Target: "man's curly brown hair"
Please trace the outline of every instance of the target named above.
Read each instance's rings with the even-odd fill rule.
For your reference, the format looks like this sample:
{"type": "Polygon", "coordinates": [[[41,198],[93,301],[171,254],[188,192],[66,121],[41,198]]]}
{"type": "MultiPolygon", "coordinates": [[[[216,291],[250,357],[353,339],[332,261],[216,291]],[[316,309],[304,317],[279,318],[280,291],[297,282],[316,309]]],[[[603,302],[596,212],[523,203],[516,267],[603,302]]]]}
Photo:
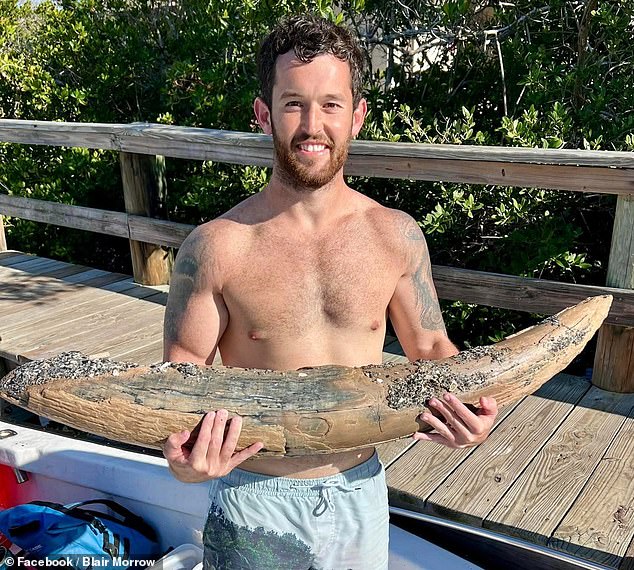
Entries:
{"type": "Polygon", "coordinates": [[[351,75],[353,100],[355,108],[361,99],[363,87],[364,53],[356,36],[345,27],[339,26],[326,19],[310,15],[299,15],[282,20],[277,26],[262,42],[258,55],[258,72],[261,91],[260,95],[269,108],[271,107],[273,86],[275,82],[275,66],[277,57],[292,50],[300,61],[308,63],[319,55],[330,54],[349,64],[351,75]]]}

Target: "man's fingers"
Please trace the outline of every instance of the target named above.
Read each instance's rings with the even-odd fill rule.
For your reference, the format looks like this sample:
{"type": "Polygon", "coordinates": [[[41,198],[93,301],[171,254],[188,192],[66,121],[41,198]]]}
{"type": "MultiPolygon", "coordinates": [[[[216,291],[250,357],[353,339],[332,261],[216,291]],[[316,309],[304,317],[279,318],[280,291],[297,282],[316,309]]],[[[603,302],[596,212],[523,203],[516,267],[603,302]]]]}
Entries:
{"type": "Polygon", "coordinates": [[[455,439],[455,435],[447,424],[436,417],[430,413],[423,413],[420,417],[423,422],[427,423],[431,427],[446,440],[451,441],[455,439]]]}
{"type": "Polygon", "coordinates": [[[261,442],[254,443],[238,453],[234,453],[238,442],[242,426],[242,418],[235,416],[227,428],[228,416],[228,410],[219,410],[215,412],[208,412],[192,432],[184,431],[172,434],[166,440],[164,446],[164,454],[168,461],[170,469],[182,482],[200,482],[213,478],[222,477],[228,473],[235,467],[261,450],[265,445],[261,442]]]}
{"type": "Polygon", "coordinates": [[[200,429],[197,437],[192,447],[190,455],[190,462],[199,464],[206,460],[207,453],[211,437],[211,433],[215,418],[215,412],[208,412],[203,419],[200,425],[200,429]]]}
{"type": "MultiPolygon", "coordinates": [[[[462,402],[458,398],[452,394],[447,393],[443,397],[443,403],[450,414],[465,426],[467,431],[474,433],[478,432],[481,428],[481,423],[478,417],[479,409],[476,414],[471,410],[462,402]]],[[[451,421],[451,418],[446,418],[450,421],[451,421]]]]}
{"type": "Polygon", "coordinates": [[[258,453],[265,445],[261,442],[257,442],[253,444],[237,453],[234,454],[230,462],[231,470],[246,460],[258,453]]]}
{"type": "Polygon", "coordinates": [[[458,401],[466,413],[464,418],[451,407],[451,402],[446,400],[446,395],[445,397],[445,401],[441,401],[435,397],[430,400],[430,405],[440,413],[445,423],[452,433],[464,436],[468,436],[469,432],[475,427],[470,420],[476,419],[476,416],[469,411],[462,403],[458,401]],[[467,417],[469,413],[472,417],[467,417]]]}
{"type": "Polygon", "coordinates": [[[419,432],[415,432],[412,437],[416,440],[423,441],[432,441],[441,445],[445,444],[446,446],[446,441],[444,437],[439,434],[435,433],[419,432]]]}
{"type": "Polygon", "coordinates": [[[224,443],[225,431],[228,415],[227,410],[222,409],[216,411],[214,421],[210,429],[209,441],[206,450],[206,460],[209,465],[216,465],[220,460],[220,454],[224,443]]]}
{"type": "Polygon", "coordinates": [[[174,433],[173,433],[168,437],[163,445],[163,449],[162,450],[165,457],[169,461],[181,460],[185,458],[183,452],[182,445],[190,438],[190,432],[186,430],[174,433]]]}
{"type": "Polygon", "coordinates": [[[234,416],[229,422],[229,426],[226,433],[222,447],[220,451],[220,460],[224,462],[229,462],[234,454],[239,438],[242,426],[242,418],[239,416],[234,416]]]}
{"type": "Polygon", "coordinates": [[[498,413],[498,408],[497,403],[495,399],[491,397],[480,397],[480,403],[481,409],[478,411],[478,415],[491,416],[496,417],[498,413]]]}
{"type": "Polygon", "coordinates": [[[224,441],[226,424],[228,419],[228,411],[224,409],[221,409],[216,412],[216,417],[211,432],[211,437],[210,446],[220,451],[221,448],[224,441]]]}

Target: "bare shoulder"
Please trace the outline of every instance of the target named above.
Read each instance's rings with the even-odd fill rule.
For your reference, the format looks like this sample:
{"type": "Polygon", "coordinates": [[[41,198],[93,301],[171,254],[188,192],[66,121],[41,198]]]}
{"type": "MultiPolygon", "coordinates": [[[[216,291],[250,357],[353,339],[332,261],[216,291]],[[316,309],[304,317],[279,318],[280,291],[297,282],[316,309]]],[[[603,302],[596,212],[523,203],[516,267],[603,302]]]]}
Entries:
{"type": "Polygon", "coordinates": [[[380,232],[384,239],[396,248],[401,249],[407,246],[414,245],[421,245],[414,242],[424,242],[425,240],[423,233],[418,223],[412,216],[401,210],[386,207],[365,196],[365,200],[362,205],[368,225],[380,232]]]}
{"type": "Polygon", "coordinates": [[[209,254],[213,250],[216,258],[224,252],[229,254],[233,246],[238,244],[249,234],[249,228],[257,222],[256,216],[258,210],[257,205],[258,195],[254,195],[241,202],[219,217],[197,226],[187,239],[191,241],[191,246],[196,249],[202,254],[209,254]]]}
{"type": "Polygon", "coordinates": [[[382,215],[386,229],[390,228],[390,233],[393,238],[402,242],[412,240],[420,240],[424,239],[421,229],[417,221],[410,215],[405,212],[400,210],[383,207],[382,215]]]}
{"type": "Polygon", "coordinates": [[[226,214],[196,227],[182,243],[177,256],[172,279],[182,276],[195,278],[201,288],[206,289],[210,287],[218,288],[222,286],[223,277],[235,258],[239,256],[239,250],[243,245],[248,232],[249,225],[242,220],[241,204],[226,214]]]}

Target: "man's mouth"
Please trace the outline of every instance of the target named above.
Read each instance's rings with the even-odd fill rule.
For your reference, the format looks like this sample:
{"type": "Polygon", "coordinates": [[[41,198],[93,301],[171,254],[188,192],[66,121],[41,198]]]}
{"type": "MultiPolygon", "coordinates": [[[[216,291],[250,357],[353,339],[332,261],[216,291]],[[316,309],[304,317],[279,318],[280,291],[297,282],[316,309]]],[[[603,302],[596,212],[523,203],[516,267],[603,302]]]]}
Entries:
{"type": "Polygon", "coordinates": [[[320,143],[302,143],[297,145],[297,147],[300,151],[310,153],[319,153],[329,149],[328,145],[320,143]]]}

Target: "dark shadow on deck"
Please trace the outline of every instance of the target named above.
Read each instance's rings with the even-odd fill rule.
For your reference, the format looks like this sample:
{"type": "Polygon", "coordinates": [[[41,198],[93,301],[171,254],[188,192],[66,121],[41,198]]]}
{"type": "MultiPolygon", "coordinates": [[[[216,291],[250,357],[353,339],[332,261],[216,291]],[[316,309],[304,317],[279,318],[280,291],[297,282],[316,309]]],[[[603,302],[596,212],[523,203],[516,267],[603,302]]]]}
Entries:
{"type": "Polygon", "coordinates": [[[19,283],[3,283],[0,289],[0,301],[12,301],[20,303],[28,303],[33,306],[41,306],[48,304],[58,296],[73,290],[80,291],[86,288],[100,289],[115,294],[123,295],[166,306],[167,293],[150,287],[146,287],[133,282],[129,275],[107,272],[69,263],[24,255],[18,252],[1,252],[0,257],[0,267],[6,267],[22,272],[19,283]]]}

